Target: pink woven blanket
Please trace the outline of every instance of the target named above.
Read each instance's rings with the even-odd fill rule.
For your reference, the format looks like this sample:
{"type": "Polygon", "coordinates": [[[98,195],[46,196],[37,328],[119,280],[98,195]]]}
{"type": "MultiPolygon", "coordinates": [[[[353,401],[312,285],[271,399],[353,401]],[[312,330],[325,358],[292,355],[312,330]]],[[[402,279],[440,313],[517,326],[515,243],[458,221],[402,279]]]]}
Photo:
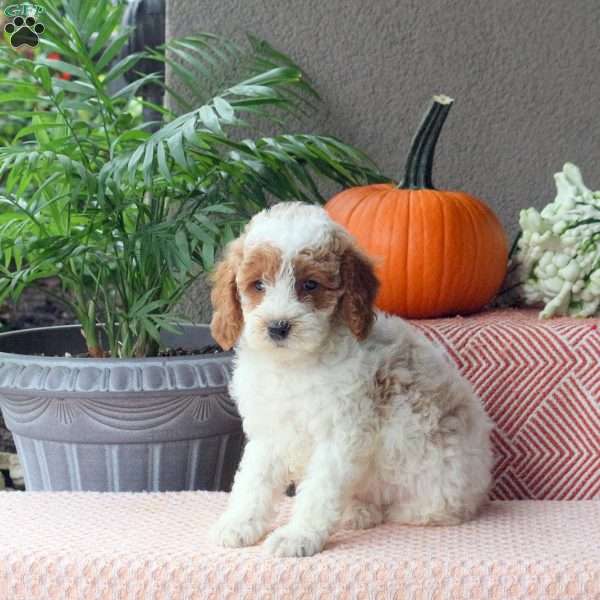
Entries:
{"type": "Polygon", "coordinates": [[[206,530],[225,506],[226,494],[202,492],[127,494],[17,492],[0,494],[0,516],[2,539],[0,546],[0,600],[289,600],[295,599],[412,600],[597,600],[600,596],[600,502],[513,501],[492,503],[476,521],[457,527],[424,528],[384,525],[368,531],[339,531],[320,555],[299,559],[274,559],[266,556],[260,546],[232,551],[212,546],[206,539],[206,530]]]}
{"type": "Polygon", "coordinates": [[[413,321],[429,338],[444,346],[480,396],[496,424],[493,439],[496,454],[494,499],[552,499],[563,500],[600,498],[600,320],[565,318],[539,320],[535,310],[509,310],[484,312],[471,317],[413,321]]]}

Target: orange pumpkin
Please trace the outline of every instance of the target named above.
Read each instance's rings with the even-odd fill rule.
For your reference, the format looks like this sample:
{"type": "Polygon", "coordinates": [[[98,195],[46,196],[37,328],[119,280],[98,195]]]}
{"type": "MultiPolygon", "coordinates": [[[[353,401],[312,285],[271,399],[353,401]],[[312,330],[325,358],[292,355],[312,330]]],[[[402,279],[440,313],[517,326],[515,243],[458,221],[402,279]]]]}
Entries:
{"type": "Polygon", "coordinates": [[[484,202],[464,192],[440,190],[433,188],[431,176],[435,145],[453,100],[445,96],[436,96],[412,143],[406,166],[404,181],[398,186],[391,184],[377,184],[347,189],[331,199],[325,207],[331,217],[344,226],[354,235],[362,249],[374,259],[381,287],[375,304],[384,311],[412,318],[423,318],[470,313],[480,309],[492,300],[502,284],[506,271],[508,252],[507,237],[497,217],[484,202]]]}

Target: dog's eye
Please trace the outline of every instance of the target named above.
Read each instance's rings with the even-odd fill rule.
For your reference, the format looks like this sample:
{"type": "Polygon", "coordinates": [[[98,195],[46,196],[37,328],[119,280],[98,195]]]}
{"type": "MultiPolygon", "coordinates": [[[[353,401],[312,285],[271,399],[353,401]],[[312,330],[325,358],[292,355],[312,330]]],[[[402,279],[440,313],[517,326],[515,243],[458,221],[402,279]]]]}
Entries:
{"type": "Polygon", "coordinates": [[[265,285],[263,281],[262,280],[258,280],[254,282],[254,287],[257,291],[261,292],[265,290],[265,285]]]}
{"type": "Polygon", "coordinates": [[[316,290],[319,286],[319,283],[313,280],[306,280],[303,284],[303,289],[306,291],[312,291],[316,290]]]}

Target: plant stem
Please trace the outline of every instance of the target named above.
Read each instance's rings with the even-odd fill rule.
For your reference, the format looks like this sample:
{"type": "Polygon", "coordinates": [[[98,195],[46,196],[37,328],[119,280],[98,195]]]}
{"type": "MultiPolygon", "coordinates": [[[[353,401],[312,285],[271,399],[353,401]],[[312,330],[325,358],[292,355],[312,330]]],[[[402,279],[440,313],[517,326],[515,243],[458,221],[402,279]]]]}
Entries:
{"type": "MultiPolygon", "coordinates": [[[[59,104],[56,100],[53,91],[50,97],[57,111],[62,117],[66,126],[69,130],[79,149],[81,154],[81,161],[89,172],[93,172],[91,165],[85,152],[82,145],[80,140],[72,126],[70,120],[66,118],[66,113],[62,110],[59,104]]],[[[87,184],[89,188],[89,182],[86,181],[87,184]]]]}
{"type": "Polygon", "coordinates": [[[508,255],[508,259],[510,260],[515,252],[517,251],[518,247],[518,243],[522,235],[522,231],[519,231],[517,235],[515,237],[512,244],[508,255]]]}
{"type": "Polygon", "coordinates": [[[438,95],[433,97],[432,103],[424,117],[413,139],[406,162],[404,178],[398,187],[402,189],[434,189],[432,181],[432,168],[436,144],[445,121],[454,99],[444,95],[438,95]]]}

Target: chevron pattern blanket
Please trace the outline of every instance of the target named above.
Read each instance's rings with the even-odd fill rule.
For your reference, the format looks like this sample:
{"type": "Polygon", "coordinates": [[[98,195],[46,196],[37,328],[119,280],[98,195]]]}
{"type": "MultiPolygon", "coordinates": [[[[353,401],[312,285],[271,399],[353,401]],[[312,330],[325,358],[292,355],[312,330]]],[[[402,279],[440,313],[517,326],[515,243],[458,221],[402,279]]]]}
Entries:
{"type": "Polygon", "coordinates": [[[493,500],[540,499],[567,500],[600,498],[600,320],[564,318],[539,320],[535,310],[513,310],[488,311],[471,317],[412,321],[426,336],[444,347],[482,399],[496,426],[493,435],[496,458],[493,500]]]}

